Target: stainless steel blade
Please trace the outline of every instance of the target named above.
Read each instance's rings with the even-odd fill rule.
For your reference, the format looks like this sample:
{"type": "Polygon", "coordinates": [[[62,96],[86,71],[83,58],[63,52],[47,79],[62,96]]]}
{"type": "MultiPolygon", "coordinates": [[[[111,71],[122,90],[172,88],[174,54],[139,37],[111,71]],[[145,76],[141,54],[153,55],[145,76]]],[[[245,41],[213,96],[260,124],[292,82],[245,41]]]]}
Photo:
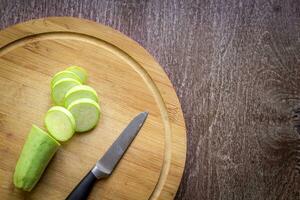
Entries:
{"type": "Polygon", "coordinates": [[[96,165],[92,170],[92,172],[98,179],[106,177],[110,175],[118,163],[119,161],[126,151],[135,137],[138,133],[145,121],[148,115],[148,113],[147,112],[143,112],[136,116],[123,131],[120,135],[110,147],[106,152],[101,159],[97,161],[96,165]]]}

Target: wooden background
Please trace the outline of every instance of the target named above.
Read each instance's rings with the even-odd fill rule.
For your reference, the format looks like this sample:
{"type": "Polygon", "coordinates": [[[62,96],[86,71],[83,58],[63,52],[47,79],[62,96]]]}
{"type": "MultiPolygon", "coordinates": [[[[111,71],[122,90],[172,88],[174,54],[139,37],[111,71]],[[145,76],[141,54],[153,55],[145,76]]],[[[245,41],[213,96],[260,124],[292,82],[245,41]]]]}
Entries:
{"type": "Polygon", "coordinates": [[[175,199],[300,199],[300,138],[296,128],[298,123],[300,132],[300,118],[297,114],[297,110],[300,106],[300,0],[233,0],[165,1],[157,0],[139,1],[54,0],[34,0],[30,1],[0,0],[0,29],[26,20],[48,16],[74,16],[93,20],[115,28],[138,42],[148,50],[164,68],[175,88],[182,105],[188,132],[188,149],[185,173],[175,199]]]}

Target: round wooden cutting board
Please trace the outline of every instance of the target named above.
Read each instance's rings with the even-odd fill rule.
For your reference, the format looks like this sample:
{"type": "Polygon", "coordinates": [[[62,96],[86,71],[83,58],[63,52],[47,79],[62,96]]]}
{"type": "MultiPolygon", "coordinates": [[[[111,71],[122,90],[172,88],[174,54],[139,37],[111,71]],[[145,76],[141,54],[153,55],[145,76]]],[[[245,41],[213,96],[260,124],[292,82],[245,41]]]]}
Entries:
{"type": "Polygon", "coordinates": [[[174,198],[183,173],[186,151],[186,134],[184,121],[180,105],[174,90],[168,78],[162,69],[149,53],[135,42],[122,34],[108,27],[89,21],[79,19],[62,17],[54,17],[29,21],[0,31],[0,199],[46,199],[64,199],[104,153],[134,116],[143,111],[148,111],[149,115],[142,129],[113,173],[108,179],[97,182],[92,191],[89,199],[162,199],[166,200],[174,198]],[[14,169],[23,145],[33,123],[44,128],[43,122],[45,113],[52,105],[50,94],[50,81],[53,74],[71,65],[83,66],[87,71],[89,76],[87,84],[95,88],[99,95],[102,114],[99,124],[95,129],[87,133],[77,134],[67,142],[63,144],[50,163],[36,187],[29,193],[20,191],[13,186],[12,179],[14,169]]]}

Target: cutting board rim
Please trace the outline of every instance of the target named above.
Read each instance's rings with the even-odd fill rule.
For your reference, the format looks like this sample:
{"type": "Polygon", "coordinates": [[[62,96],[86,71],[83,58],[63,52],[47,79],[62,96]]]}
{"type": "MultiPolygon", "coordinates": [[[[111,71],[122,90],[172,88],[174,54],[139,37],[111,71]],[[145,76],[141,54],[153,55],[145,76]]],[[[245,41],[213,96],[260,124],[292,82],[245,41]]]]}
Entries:
{"type": "Polygon", "coordinates": [[[47,39],[58,37],[72,37],[75,39],[85,40],[88,42],[93,42],[96,44],[99,42],[106,43],[111,50],[130,60],[130,64],[140,75],[152,90],[160,109],[161,114],[164,122],[165,135],[164,156],[162,170],[161,168],[159,179],[149,199],[164,199],[169,196],[163,195],[164,192],[171,192],[170,199],[174,197],[178,188],[183,173],[186,156],[186,129],[181,107],[174,89],[163,69],[149,53],[135,41],[116,30],[109,27],[89,20],[70,17],[48,17],[46,18],[35,19],[11,26],[0,31],[0,57],[17,47],[36,40],[47,39]],[[108,37],[118,37],[117,41],[121,39],[125,40],[133,48],[137,48],[141,54],[153,63],[151,66],[161,71],[167,81],[170,91],[176,98],[172,104],[179,109],[174,115],[174,112],[165,103],[165,97],[163,93],[156,83],[157,81],[151,78],[151,74],[149,73],[150,67],[136,60],[134,53],[130,52],[130,49],[125,49],[117,44],[107,40],[104,36],[99,35],[95,35],[95,33],[89,33],[89,29],[85,32],[80,32],[69,27],[68,26],[68,22],[77,23],[84,25],[99,27],[99,30],[105,30],[104,33],[98,33],[104,35],[110,33],[114,33],[108,37]],[[31,32],[21,31],[11,38],[1,39],[1,36],[11,32],[16,32],[17,29],[21,30],[25,27],[33,26],[38,22],[42,22],[45,26],[45,31],[37,32],[31,32]],[[47,27],[49,24],[58,22],[64,26],[58,26],[56,31],[47,31],[47,27]],[[175,117],[176,113],[177,119],[182,124],[179,131],[175,131],[176,126],[174,124],[170,119],[175,117]],[[174,156],[176,152],[181,152],[180,156],[174,156]],[[172,169],[179,166],[179,170],[175,171],[172,169]],[[170,190],[170,183],[175,184],[170,190]]]}

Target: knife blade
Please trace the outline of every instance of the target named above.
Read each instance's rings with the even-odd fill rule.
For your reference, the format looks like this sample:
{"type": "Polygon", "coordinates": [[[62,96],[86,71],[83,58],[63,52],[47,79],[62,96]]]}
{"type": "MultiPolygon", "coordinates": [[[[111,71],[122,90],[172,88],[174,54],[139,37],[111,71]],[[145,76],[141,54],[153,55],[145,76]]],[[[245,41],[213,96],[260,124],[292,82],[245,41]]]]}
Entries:
{"type": "Polygon", "coordinates": [[[135,137],[139,131],[147,117],[148,113],[144,112],[136,116],[123,131],[120,135],[110,147],[100,160],[98,160],[95,166],[92,170],[92,172],[98,179],[103,178],[110,175],[121,158],[135,137]]]}
{"type": "Polygon", "coordinates": [[[118,138],[114,142],[100,159],[96,163],[96,164],[73,190],[66,199],[69,200],[83,200],[87,198],[95,182],[99,179],[105,178],[109,176],[113,171],[128,148],[141,128],[145,121],[148,115],[148,112],[142,112],[134,118],[122,132],[118,138]]]}

